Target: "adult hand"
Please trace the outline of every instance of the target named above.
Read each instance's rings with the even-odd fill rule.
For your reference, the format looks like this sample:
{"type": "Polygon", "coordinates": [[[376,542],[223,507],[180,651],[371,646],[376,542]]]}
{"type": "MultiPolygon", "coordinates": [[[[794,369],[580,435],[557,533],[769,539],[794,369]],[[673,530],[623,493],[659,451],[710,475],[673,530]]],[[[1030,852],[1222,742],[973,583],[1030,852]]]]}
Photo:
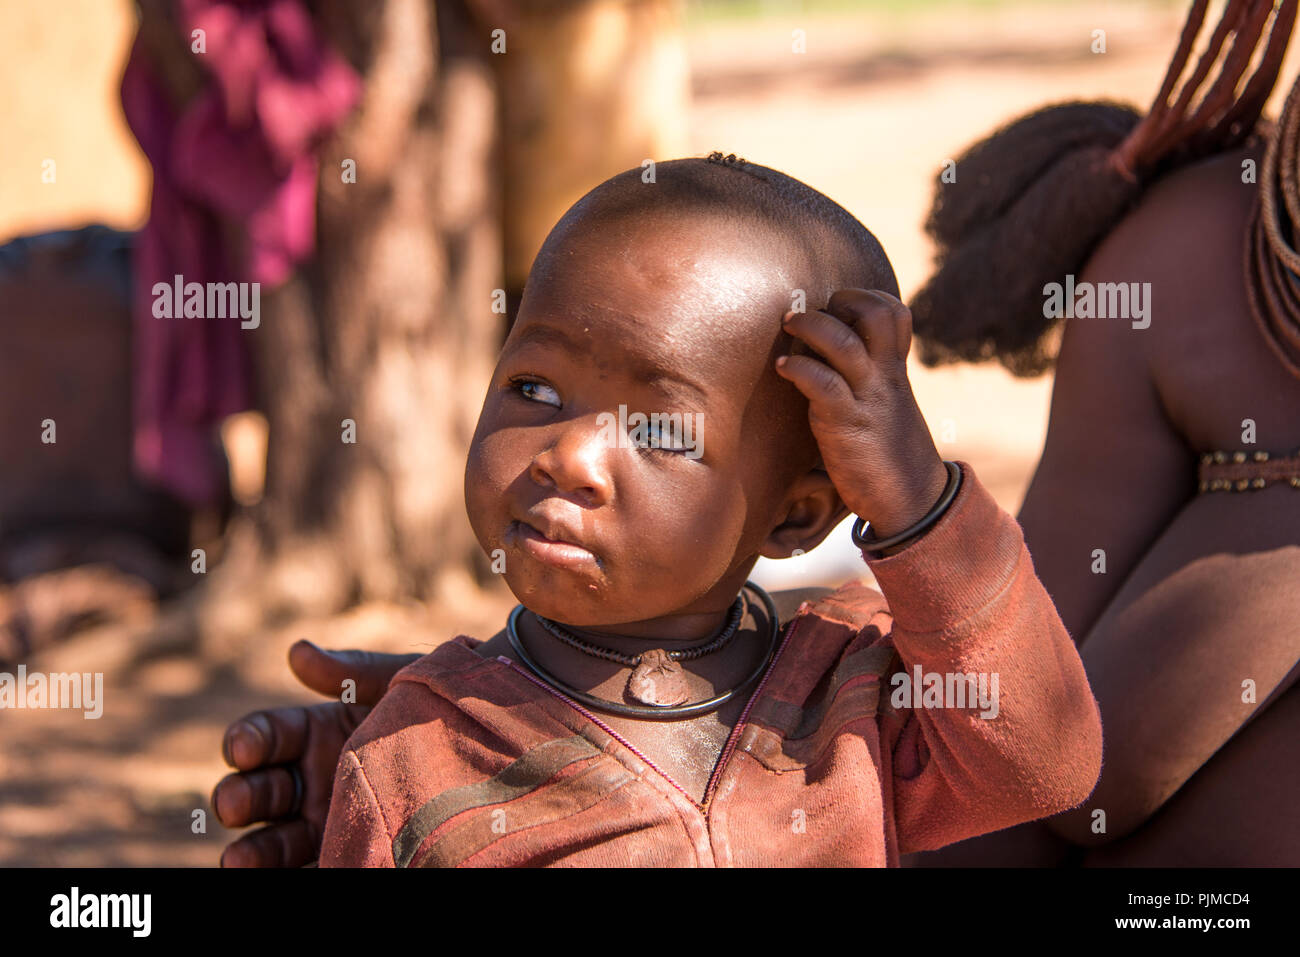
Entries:
{"type": "Polygon", "coordinates": [[[356,682],[356,704],[346,704],[338,700],[311,706],[286,707],[252,712],[228,726],[223,738],[223,755],[228,765],[238,769],[218,782],[211,797],[217,819],[226,827],[242,827],[262,823],[267,825],[228,844],[221,857],[222,867],[300,867],[318,859],[336,766],[346,740],[379,700],[395,673],[421,655],[395,655],[356,651],[326,651],[305,640],[294,643],[289,652],[289,666],[302,685],[337,699],[347,678],[356,682]]]}

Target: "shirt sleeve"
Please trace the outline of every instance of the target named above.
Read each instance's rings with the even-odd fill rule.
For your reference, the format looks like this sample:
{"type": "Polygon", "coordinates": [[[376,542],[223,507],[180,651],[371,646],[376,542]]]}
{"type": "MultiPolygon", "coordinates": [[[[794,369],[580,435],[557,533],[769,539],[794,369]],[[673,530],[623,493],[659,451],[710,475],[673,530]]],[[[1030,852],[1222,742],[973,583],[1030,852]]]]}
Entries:
{"type": "Polygon", "coordinates": [[[1017,522],[1001,509],[964,462],[962,485],[956,499],[934,529],[897,554],[868,562],[892,613],[891,641],[903,667],[883,681],[880,722],[883,748],[887,751],[899,854],[927,850],[1053,814],[1080,804],[1092,792],[1100,773],[1102,746],[1100,715],[1078,653],[1034,569],[1017,522]],[[951,695],[938,707],[914,707],[932,674],[951,687],[949,676],[971,676],[984,682],[986,700],[955,707],[951,695]],[[919,668],[922,688],[912,692],[919,668]]]}
{"type": "Polygon", "coordinates": [[[394,867],[392,840],[373,789],[355,752],[349,749],[344,751],[338,763],[319,863],[321,867],[394,867]]]}

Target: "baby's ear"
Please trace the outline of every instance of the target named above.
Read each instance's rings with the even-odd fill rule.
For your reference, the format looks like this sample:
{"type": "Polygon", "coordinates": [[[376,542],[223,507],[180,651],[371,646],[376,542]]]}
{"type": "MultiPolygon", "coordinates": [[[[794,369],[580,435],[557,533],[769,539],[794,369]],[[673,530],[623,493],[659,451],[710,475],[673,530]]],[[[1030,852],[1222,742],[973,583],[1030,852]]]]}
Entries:
{"type": "Polygon", "coordinates": [[[789,558],[796,549],[806,553],[818,545],[849,513],[825,470],[815,466],[798,478],[792,486],[786,500],[786,515],[784,520],[772,530],[759,552],[762,557],[777,559],[789,558]]]}

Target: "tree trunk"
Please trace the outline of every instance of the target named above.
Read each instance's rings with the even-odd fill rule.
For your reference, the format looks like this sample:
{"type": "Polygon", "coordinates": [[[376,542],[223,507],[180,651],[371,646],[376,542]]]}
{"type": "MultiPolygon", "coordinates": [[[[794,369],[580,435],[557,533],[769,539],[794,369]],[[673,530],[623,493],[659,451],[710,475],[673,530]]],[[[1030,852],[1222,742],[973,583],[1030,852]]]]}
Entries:
{"type": "Polygon", "coordinates": [[[505,256],[504,271],[512,322],[528,270],[545,237],[567,209],[600,182],[648,160],[663,160],[686,155],[688,140],[689,74],[681,0],[533,0],[499,5],[493,14],[508,37],[507,53],[493,58],[502,92],[505,144],[503,167],[505,256]]]}
{"type": "Polygon", "coordinates": [[[364,78],[364,100],[321,156],[316,260],[265,302],[256,361],[269,432],[265,493],[256,513],[257,558],[224,595],[255,590],[262,615],[325,614],[362,600],[446,597],[492,577],[463,512],[462,465],[508,318],[492,310],[503,288],[512,317],[527,270],[546,233],[570,204],[603,179],[648,159],[680,154],[684,145],[687,78],[679,0],[560,0],[540,5],[464,0],[434,4],[431,0],[315,0],[316,15],[324,33],[364,78]],[[492,53],[495,29],[505,30],[506,52],[492,53]],[[341,176],[346,160],[355,161],[355,183],[341,176]],[[344,442],[345,420],[355,425],[355,443],[344,442]]]}
{"type": "Polygon", "coordinates": [[[256,515],[264,566],[263,597],[279,612],[329,612],[360,600],[426,598],[438,593],[444,574],[468,581],[465,569],[482,560],[463,510],[462,465],[499,344],[504,317],[492,311],[494,288],[501,286],[500,191],[494,188],[498,143],[496,94],[485,41],[470,28],[462,4],[428,0],[332,1],[316,5],[321,29],[364,78],[364,100],[321,155],[316,260],[266,300],[256,348],[260,398],[269,426],[265,493],[256,515]],[[355,162],[355,182],[347,182],[348,161],[355,162]]]}

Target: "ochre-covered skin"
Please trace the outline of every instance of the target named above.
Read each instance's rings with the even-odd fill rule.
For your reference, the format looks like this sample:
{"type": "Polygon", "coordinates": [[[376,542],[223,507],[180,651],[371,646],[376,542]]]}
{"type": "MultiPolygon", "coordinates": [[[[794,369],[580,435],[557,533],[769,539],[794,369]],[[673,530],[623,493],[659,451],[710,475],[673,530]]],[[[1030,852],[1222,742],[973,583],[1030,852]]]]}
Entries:
{"type": "Polygon", "coordinates": [[[925,864],[1050,864],[1069,859],[1096,864],[1145,866],[1294,864],[1300,857],[1300,763],[1295,760],[1300,728],[1300,515],[1300,492],[1283,482],[1258,490],[1197,494],[1197,468],[1202,452],[1261,449],[1280,455],[1300,449],[1300,386],[1267,346],[1251,316],[1243,283],[1242,246],[1256,185],[1242,183],[1243,159],[1262,160],[1260,151],[1242,149],[1178,171],[1153,187],[1135,211],[1099,246],[1078,280],[1091,282],[1150,281],[1153,314],[1146,330],[1107,320],[1067,321],[1058,362],[1046,448],[1019,517],[1037,570],[1080,649],[1106,728],[1106,759],[1097,791],[1079,811],[925,856],[925,864]],[[1089,555],[1105,548],[1106,574],[1091,574],[1089,555]],[[1255,422],[1255,445],[1242,443],[1245,419],[1255,422]],[[1106,811],[1106,832],[1093,832],[1093,811],[1106,811]],[[1242,700],[1246,679],[1255,682],[1255,702],[1242,700]]]}

